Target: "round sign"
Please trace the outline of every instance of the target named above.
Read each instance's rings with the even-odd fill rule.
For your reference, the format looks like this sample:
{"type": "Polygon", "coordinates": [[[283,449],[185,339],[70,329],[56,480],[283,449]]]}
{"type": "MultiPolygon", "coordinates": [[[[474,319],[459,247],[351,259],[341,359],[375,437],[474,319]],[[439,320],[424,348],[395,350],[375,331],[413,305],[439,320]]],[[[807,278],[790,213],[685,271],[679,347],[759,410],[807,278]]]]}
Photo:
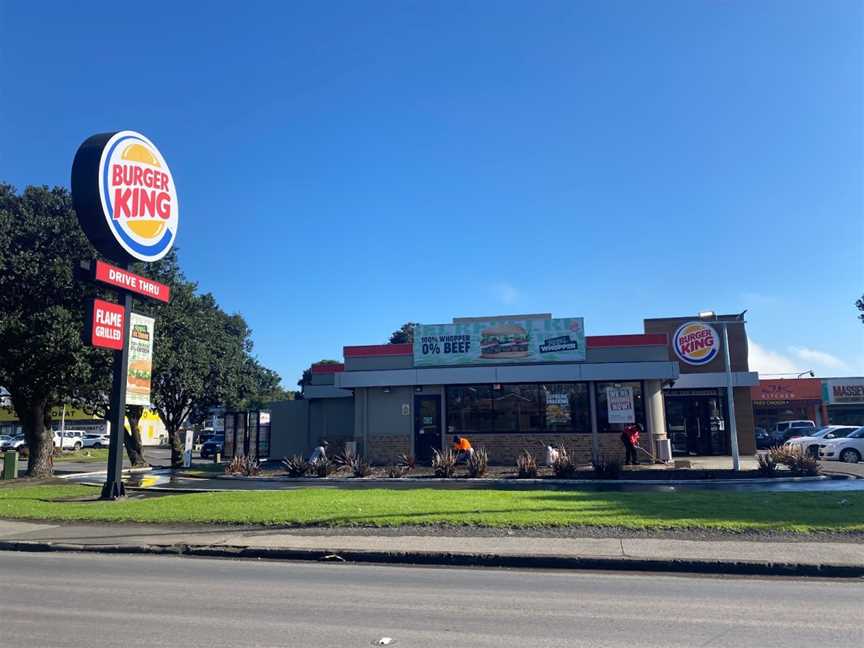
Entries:
{"type": "Polygon", "coordinates": [[[87,139],[76,153],[72,171],[72,196],[79,222],[93,245],[105,256],[121,262],[139,261],[150,262],[159,260],[170,251],[176,238],[179,220],[179,204],[172,174],[164,158],[152,142],[134,130],[94,135],[87,139]]]}
{"type": "Polygon", "coordinates": [[[691,365],[704,365],[710,363],[719,353],[720,343],[719,336],[714,328],[702,322],[692,321],[681,325],[676,331],[673,338],[673,345],[676,355],[684,362],[691,365]]]}

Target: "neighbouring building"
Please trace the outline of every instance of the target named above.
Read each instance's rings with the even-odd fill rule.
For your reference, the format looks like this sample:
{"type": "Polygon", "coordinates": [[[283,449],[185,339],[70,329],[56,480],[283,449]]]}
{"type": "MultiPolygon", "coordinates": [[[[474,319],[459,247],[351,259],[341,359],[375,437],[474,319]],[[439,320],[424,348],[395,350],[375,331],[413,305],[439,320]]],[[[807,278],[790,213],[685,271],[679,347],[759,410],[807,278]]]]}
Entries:
{"type": "Polygon", "coordinates": [[[770,379],[763,378],[751,390],[755,425],[766,430],[773,430],[778,422],[792,420],[812,420],[818,427],[827,424],[828,417],[823,407],[822,392],[822,380],[814,378],[770,379]]]}
{"type": "MultiPolygon", "coordinates": [[[[271,457],[308,452],[324,437],[335,447],[349,442],[375,463],[393,463],[403,452],[426,462],[434,450],[447,447],[453,435],[466,435],[474,445],[485,447],[494,463],[511,463],[523,448],[541,455],[544,444],[565,445],[583,462],[595,455],[624,456],[619,432],[631,422],[643,425],[643,446],[656,454],[728,454],[730,448],[720,325],[688,318],[646,319],[643,334],[585,336],[582,318],[553,318],[548,314],[471,318],[456,318],[450,323],[417,327],[413,344],[347,346],[343,348],[344,364],[313,365],[301,399],[272,405],[271,457]]],[[[728,321],[739,446],[742,454],[755,452],[750,389],[758,380],[748,369],[745,324],[721,315],[720,321],[728,321]]]]}
{"type": "Polygon", "coordinates": [[[864,377],[843,377],[839,378],[827,378],[822,380],[822,398],[824,406],[825,418],[830,424],[851,425],[864,425],[864,377]]]}

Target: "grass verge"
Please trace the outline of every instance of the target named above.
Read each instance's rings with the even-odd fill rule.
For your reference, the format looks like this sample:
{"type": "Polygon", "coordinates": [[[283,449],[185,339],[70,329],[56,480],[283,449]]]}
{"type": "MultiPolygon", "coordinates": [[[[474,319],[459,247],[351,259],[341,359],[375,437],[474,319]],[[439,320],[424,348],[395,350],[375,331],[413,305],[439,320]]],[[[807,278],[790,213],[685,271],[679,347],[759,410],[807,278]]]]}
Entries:
{"type": "Polygon", "coordinates": [[[97,501],[97,488],[75,485],[27,485],[21,482],[0,487],[0,518],[161,523],[217,523],[275,525],[384,526],[435,524],[525,527],[570,526],[621,527],[635,529],[711,529],[723,531],[864,532],[864,493],[723,493],[709,492],[663,493],[605,493],[568,491],[398,490],[350,490],[308,489],[278,492],[195,493],[111,502],[97,501]]]}
{"type": "MultiPolygon", "coordinates": [[[[62,454],[58,455],[53,458],[54,463],[72,462],[85,463],[107,462],[109,452],[107,448],[90,448],[77,451],[71,450],[63,451],[62,454]]],[[[0,459],[1,461],[6,453],[0,452],[0,459]]],[[[23,458],[19,458],[19,461],[27,461],[23,458]]]]}

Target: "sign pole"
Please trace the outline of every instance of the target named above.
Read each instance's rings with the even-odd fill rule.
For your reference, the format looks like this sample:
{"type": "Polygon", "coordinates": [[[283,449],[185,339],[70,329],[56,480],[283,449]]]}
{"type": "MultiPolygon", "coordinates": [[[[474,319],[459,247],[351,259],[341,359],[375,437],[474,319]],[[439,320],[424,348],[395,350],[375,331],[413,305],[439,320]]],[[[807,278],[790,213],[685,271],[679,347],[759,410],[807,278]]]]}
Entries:
{"type": "Polygon", "coordinates": [[[128,365],[130,326],[133,296],[129,291],[120,291],[124,313],[123,329],[124,329],[122,349],[114,352],[113,378],[109,416],[111,426],[109,452],[106,481],[102,490],[101,499],[114,500],[125,496],[125,489],[122,480],[126,393],[128,365]]]}

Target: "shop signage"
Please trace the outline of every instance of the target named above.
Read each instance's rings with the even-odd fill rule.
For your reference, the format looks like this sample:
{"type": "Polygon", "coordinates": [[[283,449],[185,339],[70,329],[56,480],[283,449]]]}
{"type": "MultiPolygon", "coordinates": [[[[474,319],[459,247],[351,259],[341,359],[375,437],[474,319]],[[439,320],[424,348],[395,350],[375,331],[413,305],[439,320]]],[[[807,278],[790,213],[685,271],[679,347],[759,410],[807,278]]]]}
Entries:
{"type": "Polygon", "coordinates": [[[673,348],[678,358],[687,364],[697,366],[706,365],[716,358],[720,348],[720,339],[715,329],[711,326],[702,322],[692,321],[683,324],[677,329],[673,337],[673,348]]]}
{"type": "Polygon", "coordinates": [[[124,289],[137,294],[167,303],[170,297],[170,288],[166,285],[162,284],[99,260],[95,264],[94,276],[95,280],[117,288],[124,289]]]}
{"type": "Polygon", "coordinates": [[[122,350],[124,343],[124,325],[125,313],[123,305],[105,301],[100,299],[93,299],[87,310],[87,323],[85,329],[88,333],[84,343],[96,347],[114,350],[122,350]]]}
{"type": "Polygon", "coordinates": [[[129,354],[126,387],[126,404],[135,405],[149,406],[151,402],[151,385],[154,327],[155,320],[137,313],[132,313],[130,317],[130,328],[128,348],[129,354]]]}
{"type": "Polygon", "coordinates": [[[635,413],[633,393],[632,387],[623,386],[621,387],[607,387],[606,391],[608,415],[608,423],[635,423],[635,413]]]}
{"type": "Polygon", "coordinates": [[[864,404],[864,378],[837,378],[823,381],[823,398],[826,403],[830,405],[841,404],[864,404]]]}
{"type": "Polygon", "coordinates": [[[78,150],[73,163],[71,183],[74,204],[79,222],[96,249],[108,258],[125,263],[134,261],[153,262],[165,256],[174,245],[179,222],[179,206],[173,176],[161,153],[149,139],[133,130],[95,135],[87,139],[78,150]]]}
{"type": "Polygon", "coordinates": [[[549,388],[544,386],[545,398],[546,421],[547,425],[565,425],[570,423],[571,419],[569,395],[566,393],[557,392],[549,388]]]}
{"type": "Polygon", "coordinates": [[[560,318],[556,319],[532,319],[435,325],[418,325],[415,329],[413,352],[415,366],[476,365],[512,363],[565,362],[580,362],[585,360],[585,339],[583,318],[560,318]]]}

